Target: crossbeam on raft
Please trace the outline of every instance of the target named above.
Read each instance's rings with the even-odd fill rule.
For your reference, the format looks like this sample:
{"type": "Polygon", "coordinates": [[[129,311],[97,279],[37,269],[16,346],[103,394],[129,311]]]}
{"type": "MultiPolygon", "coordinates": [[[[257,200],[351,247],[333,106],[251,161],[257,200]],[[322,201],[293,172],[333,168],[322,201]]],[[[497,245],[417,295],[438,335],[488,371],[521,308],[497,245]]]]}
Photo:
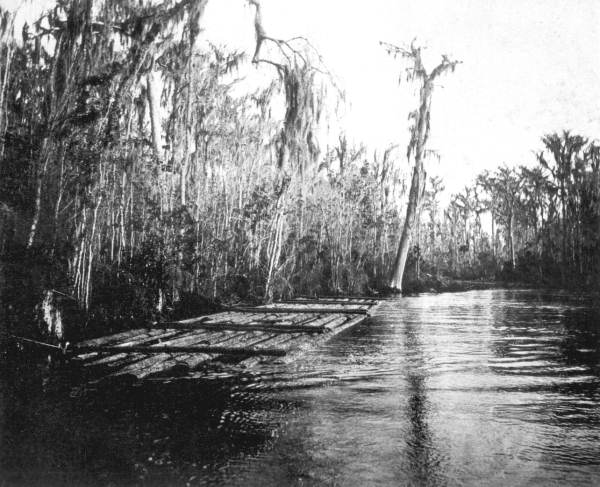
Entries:
{"type": "Polygon", "coordinates": [[[369,310],[363,309],[344,309],[322,308],[310,308],[276,307],[228,307],[226,308],[222,308],[221,311],[234,312],[256,313],[275,314],[292,314],[300,313],[323,314],[356,314],[367,315],[369,310]]]}
{"type": "Polygon", "coordinates": [[[337,295],[325,296],[303,295],[297,295],[294,299],[303,299],[326,300],[339,300],[343,299],[354,300],[371,300],[377,302],[385,298],[377,296],[378,297],[371,296],[349,295],[337,295]]]}
{"type": "Polygon", "coordinates": [[[113,346],[74,346],[66,351],[71,353],[80,354],[95,352],[102,353],[132,353],[151,354],[174,353],[198,353],[209,354],[232,355],[257,356],[286,356],[286,351],[281,349],[273,348],[239,347],[213,346],[208,345],[204,346],[170,346],[166,345],[162,346],[120,346],[117,345],[113,346]]]}
{"type": "Polygon", "coordinates": [[[312,304],[335,305],[341,305],[364,306],[371,306],[377,303],[372,300],[366,300],[369,298],[365,298],[365,302],[360,302],[348,300],[324,299],[310,299],[302,299],[280,300],[275,303],[292,304],[312,304]]]}
{"type": "Polygon", "coordinates": [[[157,323],[153,326],[157,328],[170,329],[186,329],[190,330],[201,329],[215,331],[259,331],[271,333],[322,333],[327,330],[324,326],[284,325],[254,323],[248,324],[229,322],[200,322],[194,323],[168,322],[157,323]]]}

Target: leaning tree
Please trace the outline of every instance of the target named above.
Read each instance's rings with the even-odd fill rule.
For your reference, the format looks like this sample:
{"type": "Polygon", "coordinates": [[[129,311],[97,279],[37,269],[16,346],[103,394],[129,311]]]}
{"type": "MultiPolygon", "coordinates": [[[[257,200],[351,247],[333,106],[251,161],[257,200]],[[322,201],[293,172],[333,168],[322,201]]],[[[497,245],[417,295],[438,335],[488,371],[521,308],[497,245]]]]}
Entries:
{"type": "Polygon", "coordinates": [[[409,117],[414,121],[410,131],[410,139],[407,150],[407,157],[414,162],[409,198],[403,229],[389,284],[391,288],[401,292],[402,288],[402,281],[413,230],[420,205],[423,199],[426,175],[424,167],[424,161],[426,154],[426,145],[430,130],[430,122],[431,102],[435,80],[447,71],[453,71],[459,62],[450,60],[446,55],[442,56],[442,61],[432,70],[428,72],[422,62],[421,49],[412,43],[407,49],[386,43],[382,43],[388,53],[396,58],[407,59],[409,64],[404,73],[407,81],[416,81],[420,85],[418,109],[412,112],[409,117]]]}

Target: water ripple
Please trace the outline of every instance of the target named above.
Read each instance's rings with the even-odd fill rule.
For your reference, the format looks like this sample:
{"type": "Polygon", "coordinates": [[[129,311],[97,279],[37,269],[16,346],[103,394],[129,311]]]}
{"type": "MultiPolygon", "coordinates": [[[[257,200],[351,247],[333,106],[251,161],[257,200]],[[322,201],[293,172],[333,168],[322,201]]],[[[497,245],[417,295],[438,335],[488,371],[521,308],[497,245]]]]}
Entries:
{"type": "Polygon", "coordinates": [[[331,485],[357,486],[370,485],[600,485],[600,313],[592,298],[559,292],[492,290],[401,298],[384,302],[370,320],[340,335],[292,364],[265,364],[242,373],[224,370],[161,384],[150,381],[138,387],[111,388],[54,400],[45,391],[36,397],[28,390],[4,405],[5,428],[0,438],[2,465],[38,465],[27,470],[31,485],[44,485],[45,478],[33,476],[36,469],[69,471],[70,485],[138,485],[226,485],[230,486],[331,485]]]}

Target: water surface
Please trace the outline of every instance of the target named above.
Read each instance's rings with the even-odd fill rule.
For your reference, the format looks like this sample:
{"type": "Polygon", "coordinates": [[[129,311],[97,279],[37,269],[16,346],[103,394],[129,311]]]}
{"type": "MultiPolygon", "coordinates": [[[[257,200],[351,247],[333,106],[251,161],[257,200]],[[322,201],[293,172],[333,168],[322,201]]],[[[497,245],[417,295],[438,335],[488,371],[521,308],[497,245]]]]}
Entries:
{"type": "Polygon", "coordinates": [[[8,485],[254,485],[262,487],[288,485],[596,485],[600,483],[600,312],[591,299],[553,292],[491,290],[449,294],[416,296],[384,302],[372,319],[341,335],[292,365],[265,367],[236,376],[186,379],[171,383],[115,384],[73,389],[68,376],[57,382],[57,373],[40,368],[39,374],[6,377],[0,390],[3,410],[0,443],[0,472],[8,485]]]}

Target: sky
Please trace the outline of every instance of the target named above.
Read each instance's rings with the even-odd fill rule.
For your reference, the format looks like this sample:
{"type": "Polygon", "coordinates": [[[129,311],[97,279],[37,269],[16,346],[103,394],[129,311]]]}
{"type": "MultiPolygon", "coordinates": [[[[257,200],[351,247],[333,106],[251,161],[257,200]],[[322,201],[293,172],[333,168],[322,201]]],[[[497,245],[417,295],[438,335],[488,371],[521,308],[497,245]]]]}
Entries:
{"type": "MultiPolygon", "coordinates": [[[[440,155],[439,161],[431,160],[428,173],[442,176],[450,193],[470,184],[478,173],[505,163],[509,165],[533,164],[544,134],[568,129],[591,138],[600,138],[600,0],[369,0],[262,0],[263,23],[268,35],[279,39],[302,35],[309,39],[320,52],[346,94],[347,105],[342,118],[332,124],[346,132],[350,140],[383,150],[394,142],[405,148],[408,134],[407,114],[415,109],[414,86],[397,82],[403,65],[386,54],[379,41],[408,46],[413,39],[424,47],[426,68],[433,68],[444,54],[461,61],[455,72],[441,78],[433,93],[430,147],[440,155]]],[[[209,0],[203,23],[205,39],[252,53],[254,46],[253,10],[245,0],[209,0]]],[[[52,4],[51,0],[25,0],[23,18],[43,5],[52,4]]],[[[12,5],[20,0],[0,0],[0,6],[12,5]]]]}
{"type": "MultiPolygon", "coordinates": [[[[444,54],[461,61],[455,72],[440,79],[433,94],[430,147],[440,154],[440,162],[430,161],[429,173],[442,175],[449,191],[457,191],[470,184],[480,171],[503,165],[535,164],[534,152],[542,149],[541,138],[546,133],[569,129],[592,138],[600,137],[600,0],[372,0],[368,2],[349,0],[262,0],[264,27],[270,36],[284,38],[303,34],[316,46],[347,92],[348,108],[344,127],[351,138],[381,148],[396,142],[405,148],[408,130],[407,114],[415,108],[414,101],[405,95],[415,88],[397,81],[403,65],[387,55],[379,42],[407,45],[413,40],[426,47],[425,67],[433,68],[444,54]]],[[[252,44],[252,9],[238,7],[242,0],[221,0],[208,5],[205,20],[207,37],[252,44]]]]}

